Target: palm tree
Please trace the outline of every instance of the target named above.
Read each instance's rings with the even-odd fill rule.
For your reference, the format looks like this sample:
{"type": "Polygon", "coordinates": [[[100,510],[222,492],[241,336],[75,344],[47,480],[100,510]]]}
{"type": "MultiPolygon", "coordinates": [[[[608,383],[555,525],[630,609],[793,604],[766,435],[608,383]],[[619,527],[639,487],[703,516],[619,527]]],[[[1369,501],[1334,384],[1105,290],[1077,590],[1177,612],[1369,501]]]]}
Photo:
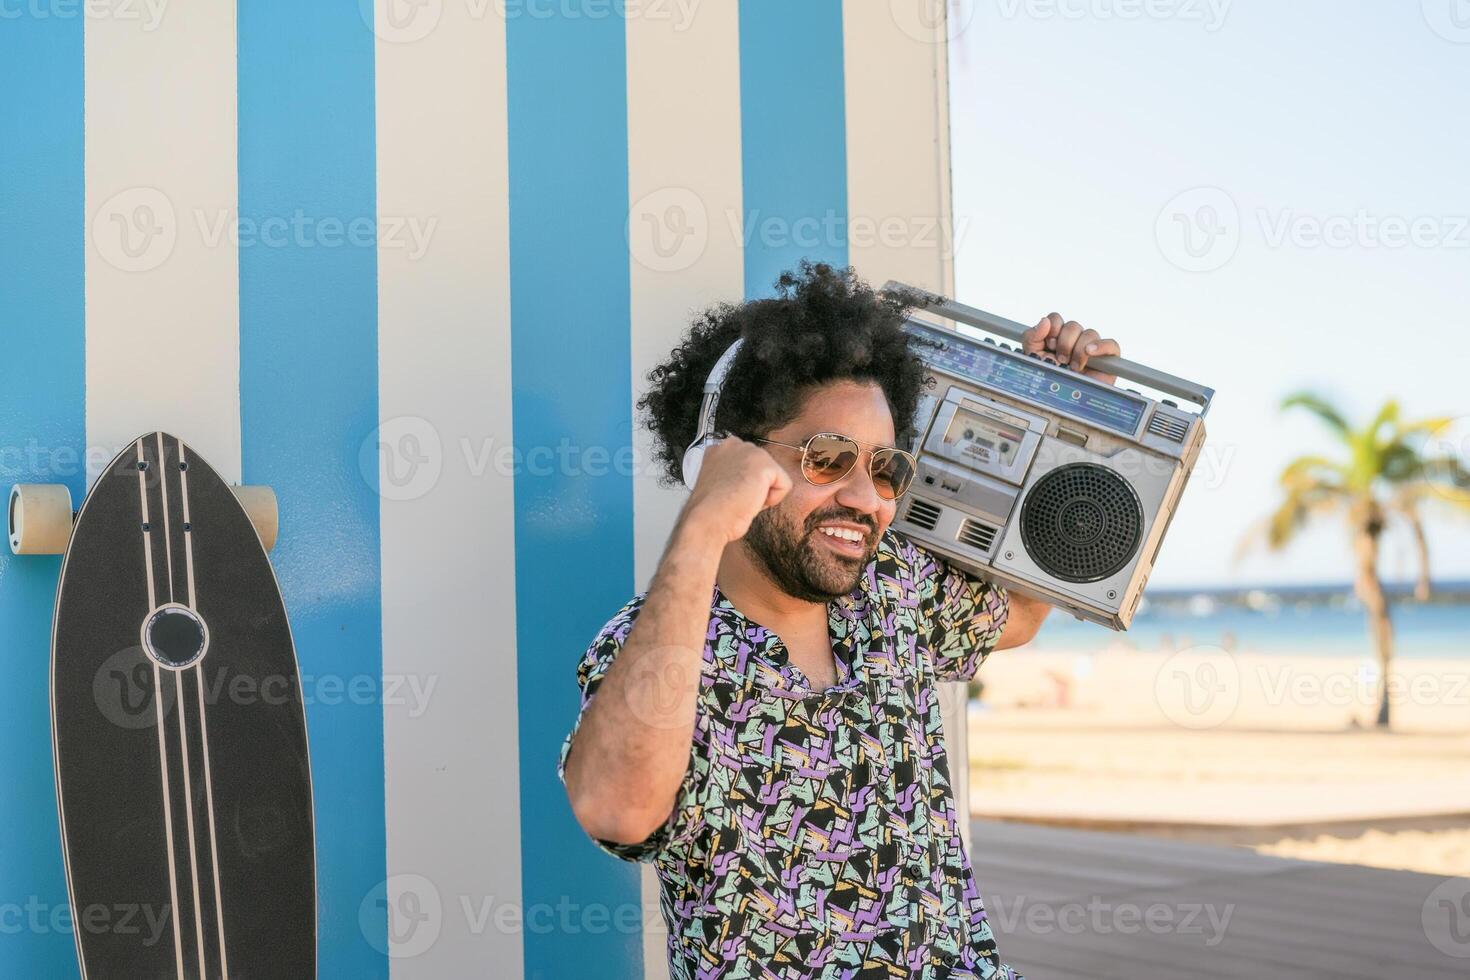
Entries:
{"type": "Polygon", "coordinates": [[[1428,543],[1422,526],[1425,507],[1442,506],[1455,513],[1470,514],[1470,471],[1454,453],[1444,454],[1426,444],[1436,432],[1446,432],[1455,421],[1447,416],[1402,422],[1396,400],[1387,401],[1368,425],[1354,429],[1339,410],[1324,398],[1309,392],[1296,392],[1282,400],[1280,411],[1299,406],[1317,416],[1334,434],[1347,452],[1337,459],[1312,454],[1294,459],[1282,470],[1279,480],[1285,494],[1275,510],[1243,537],[1237,557],[1261,537],[1272,551],[1283,550],[1314,517],[1346,518],[1354,556],[1354,591],[1367,613],[1379,665],[1379,707],[1376,724],[1386,728],[1390,722],[1388,679],[1393,650],[1392,623],[1378,570],[1379,540],[1391,521],[1404,524],[1414,537],[1419,567],[1415,596],[1421,601],[1429,597],[1428,543]]]}

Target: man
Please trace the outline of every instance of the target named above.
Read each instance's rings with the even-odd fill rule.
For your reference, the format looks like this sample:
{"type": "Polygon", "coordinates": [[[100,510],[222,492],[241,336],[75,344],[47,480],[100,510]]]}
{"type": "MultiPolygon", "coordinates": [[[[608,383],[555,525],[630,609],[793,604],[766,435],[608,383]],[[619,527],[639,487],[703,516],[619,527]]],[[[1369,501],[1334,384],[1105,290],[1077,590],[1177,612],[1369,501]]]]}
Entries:
{"type": "MultiPolygon", "coordinates": [[[[1000,959],[959,833],[967,811],[953,798],[935,684],[968,680],[991,650],[1022,645],[1034,636],[1049,607],[972,577],[888,529],[911,475],[906,454],[926,373],[902,324],[906,298],[877,295],[849,270],[805,263],[779,280],[777,297],[707,310],[668,361],[649,374],[653,387],[640,402],[671,480],[695,434],[704,383],[719,356],[741,337],[716,410],[716,430],[731,435],[709,448],[648,590],[633,597],[602,629],[577,666],[583,706],[558,764],[576,819],[599,846],[618,857],[656,865],[672,978],[1018,978],[1000,959]]],[[[1117,344],[1052,313],[1026,332],[1023,349],[1112,383],[1116,379],[1085,367],[1089,356],[1121,353],[1117,344]]]]}

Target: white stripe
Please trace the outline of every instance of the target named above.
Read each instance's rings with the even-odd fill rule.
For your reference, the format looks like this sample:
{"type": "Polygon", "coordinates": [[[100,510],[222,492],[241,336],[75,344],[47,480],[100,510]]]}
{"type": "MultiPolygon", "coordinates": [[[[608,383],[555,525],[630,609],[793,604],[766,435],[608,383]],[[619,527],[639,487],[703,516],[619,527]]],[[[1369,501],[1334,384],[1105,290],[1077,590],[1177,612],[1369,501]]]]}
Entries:
{"type": "MultiPolygon", "coordinates": [[[[709,3],[692,7],[688,21],[676,14],[682,5],[670,5],[670,17],[629,17],[627,25],[632,395],[635,401],[647,391],[647,372],[667,358],[691,323],[693,312],[718,301],[740,301],[743,290],[742,188],[738,6],[709,3]]],[[[660,487],[648,463],[653,449],[649,432],[635,421],[634,447],[639,466],[634,482],[635,591],[647,589],[687,491],[660,487]]],[[[650,866],[642,870],[645,978],[667,978],[667,932],[659,913],[657,877],[650,866]]]]}
{"type": "MultiPolygon", "coordinates": [[[[893,278],[953,296],[954,231],[963,234],[964,225],[952,219],[949,140],[947,36],[964,24],[933,20],[936,14],[965,18],[972,12],[972,0],[944,3],[939,0],[896,0],[892,3],[844,0],[844,44],[850,263],[875,287],[893,278]]],[[[969,845],[969,777],[965,685],[941,684],[939,698],[962,839],[969,845]]]]}
{"type": "Polygon", "coordinates": [[[177,975],[181,980],[184,976],[181,927],[179,921],[179,905],[170,791],[166,745],[164,734],[164,718],[162,710],[162,680],[159,666],[155,662],[152,667],[155,687],[156,724],[158,729],[159,754],[162,777],[162,784],[172,908],[170,917],[173,924],[177,975]]]}
{"type": "Polygon", "coordinates": [[[188,736],[186,718],[186,702],[184,698],[182,671],[173,671],[179,712],[179,739],[182,763],[186,809],[186,823],[188,840],[198,962],[201,975],[205,973],[205,956],[203,936],[202,911],[197,865],[197,847],[194,823],[192,788],[188,748],[188,736]]]}
{"type": "Polygon", "coordinates": [[[185,445],[181,439],[178,443],[179,453],[182,517],[186,527],[185,540],[185,548],[188,606],[197,611],[194,564],[192,544],[192,532],[188,530],[192,523],[188,485],[187,461],[185,445]]]}
{"type": "MultiPolygon", "coordinates": [[[[212,777],[201,661],[193,670],[196,686],[205,787],[216,918],[222,980],[229,980],[218,852],[215,814],[212,791],[212,777]]],[[[186,528],[192,525],[189,497],[186,446],[180,440],[179,449],[182,513],[186,528]]],[[[185,542],[189,607],[197,612],[194,567],[191,532],[186,531],[185,542]]]]}
{"type": "Polygon", "coordinates": [[[221,974],[223,980],[230,980],[225,939],[224,922],[216,831],[216,820],[212,792],[212,780],[207,725],[203,687],[202,672],[196,667],[195,673],[203,755],[211,857],[214,873],[214,886],[221,974]]]}
{"type": "MultiPolygon", "coordinates": [[[[943,24],[930,26],[928,20],[945,6],[937,0],[897,0],[893,3],[845,0],[843,10],[850,263],[875,286],[895,278],[951,295],[953,279],[948,122],[947,57],[943,24]]],[[[965,0],[954,8],[968,8],[971,0],[965,0]]]]}
{"type": "MultiPolygon", "coordinates": [[[[159,605],[153,564],[151,522],[147,496],[145,472],[140,465],[138,471],[142,516],[142,523],[148,527],[144,532],[144,538],[149,609],[150,612],[159,605]]],[[[141,464],[145,462],[142,439],[136,441],[137,453],[137,462],[141,464]]]]}
{"type": "Polygon", "coordinates": [[[240,437],[237,249],[232,238],[237,204],[235,3],[139,4],[130,16],[85,18],[86,409],[89,487],[115,448],[159,426],[184,425],[192,442],[222,464],[227,483],[239,480],[240,437]]]}
{"type": "MultiPolygon", "coordinates": [[[[163,796],[171,902],[171,915],[175,944],[176,969],[179,980],[183,980],[184,974],[181,931],[179,921],[179,908],[173,827],[164,720],[162,708],[163,693],[160,669],[156,661],[152,664],[153,673],[157,739],[158,743],[163,796]]],[[[140,465],[138,474],[143,523],[149,527],[144,536],[150,608],[156,608],[159,604],[155,589],[155,577],[153,571],[152,534],[146,484],[146,472],[140,465]]],[[[142,440],[136,442],[138,463],[145,461],[142,440]]]]}
{"type": "Polygon", "coordinates": [[[157,462],[162,498],[166,568],[169,586],[168,599],[171,602],[175,601],[175,591],[173,578],[169,496],[167,484],[168,480],[168,472],[165,460],[163,433],[159,431],[156,435],[158,456],[157,462]]]}
{"type": "MultiPolygon", "coordinates": [[[[181,755],[190,872],[192,887],[193,908],[199,969],[202,975],[205,967],[201,906],[197,864],[197,846],[194,825],[192,787],[187,740],[186,702],[183,697],[183,683],[178,671],[173,671],[175,678],[175,692],[179,715],[179,744],[181,755]]],[[[169,602],[175,602],[171,541],[171,518],[168,487],[169,471],[166,460],[163,433],[156,433],[157,454],[156,468],[162,497],[163,534],[169,587],[169,602]]]]}
{"type": "Polygon", "coordinates": [[[389,886],[390,915],[405,889],[416,893],[422,908],[442,907],[437,940],[428,949],[394,947],[393,977],[480,976],[492,962],[496,976],[520,980],[523,962],[522,933],[478,922],[479,915],[522,906],[514,590],[507,556],[514,555],[512,474],[496,470],[496,454],[512,443],[509,300],[508,187],[505,22],[500,16],[479,16],[473,4],[446,4],[422,24],[386,23],[395,5],[377,4],[376,92],[379,226],[404,229],[399,239],[379,238],[379,358],[383,459],[381,529],[384,676],[398,697],[384,699],[386,843],[389,886]],[[415,222],[420,231],[426,250],[409,245],[415,222]],[[430,461],[411,472],[412,458],[422,452],[430,461]],[[453,800],[450,807],[425,806],[425,800],[453,800]]]}

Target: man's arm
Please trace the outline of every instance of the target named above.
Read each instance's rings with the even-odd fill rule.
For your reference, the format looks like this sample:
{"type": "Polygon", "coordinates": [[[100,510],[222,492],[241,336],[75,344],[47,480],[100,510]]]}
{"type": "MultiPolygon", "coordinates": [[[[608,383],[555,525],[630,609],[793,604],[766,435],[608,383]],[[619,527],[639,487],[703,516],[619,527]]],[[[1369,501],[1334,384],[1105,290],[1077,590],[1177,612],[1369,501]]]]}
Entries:
{"type": "Polygon", "coordinates": [[[731,437],[707,448],[697,484],[681,513],[632,628],[610,664],[599,670],[595,695],[589,685],[574,733],[566,745],[561,771],[575,817],[593,839],[615,844],[640,844],[670,821],[691,760],[703,658],[718,567],[726,545],[744,536],[756,514],[783,499],[793,486],[789,475],[761,446],[731,437]]]}
{"type": "Polygon", "coordinates": [[[1013,648],[1030,642],[1036,635],[1043,621],[1052,608],[1050,604],[1008,589],[1009,603],[1009,613],[1000,638],[995,646],[997,650],[1013,648]]]}
{"type": "Polygon", "coordinates": [[[990,653],[996,648],[1009,620],[1009,592],[1001,586],[971,574],[917,543],[907,540],[919,590],[919,612],[926,629],[929,666],[935,681],[954,682],[970,680],[990,653]]]}
{"type": "Polygon", "coordinates": [[[573,813],[586,832],[595,839],[618,844],[641,843],[668,820],[690,761],[703,650],[717,568],[725,543],[685,510],[673,533],[630,633],[582,711],[564,766],[564,779],[573,813]]]}

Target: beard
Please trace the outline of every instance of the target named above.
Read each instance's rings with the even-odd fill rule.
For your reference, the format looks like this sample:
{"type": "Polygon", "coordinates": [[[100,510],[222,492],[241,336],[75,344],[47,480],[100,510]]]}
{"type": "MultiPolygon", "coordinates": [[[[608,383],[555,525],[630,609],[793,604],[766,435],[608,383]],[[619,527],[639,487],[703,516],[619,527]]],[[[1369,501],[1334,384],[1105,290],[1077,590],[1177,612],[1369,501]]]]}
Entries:
{"type": "Polygon", "coordinates": [[[776,586],[793,598],[813,602],[828,602],[852,592],[858,587],[864,570],[876,548],[876,541],[867,543],[862,558],[848,558],[833,553],[815,540],[817,525],[834,520],[850,521],[874,531],[871,519],[848,512],[832,512],[810,515],[804,528],[778,506],[762,510],[753,520],[742,541],[747,550],[776,586]]]}

